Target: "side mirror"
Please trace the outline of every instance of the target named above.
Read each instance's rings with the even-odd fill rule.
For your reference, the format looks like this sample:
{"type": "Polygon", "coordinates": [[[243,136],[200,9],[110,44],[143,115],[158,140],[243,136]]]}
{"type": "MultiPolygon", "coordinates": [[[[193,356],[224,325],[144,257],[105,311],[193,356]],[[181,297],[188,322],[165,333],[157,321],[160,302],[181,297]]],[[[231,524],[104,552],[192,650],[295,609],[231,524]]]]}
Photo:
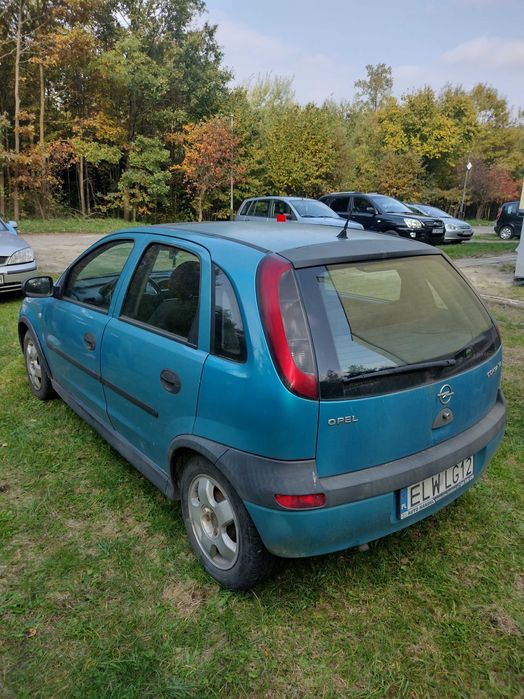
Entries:
{"type": "Polygon", "coordinates": [[[368,206],[367,208],[366,206],[365,212],[369,214],[374,215],[376,213],[374,208],[370,206],[368,206]]]}
{"type": "Polygon", "coordinates": [[[23,285],[23,292],[26,297],[33,298],[41,298],[53,296],[54,290],[53,279],[49,276],[40,276],[36,277],[33,277],[25,281],[23,285]]]}
{"type": "Polygon", "coordinates": [[[12,220],[10,221],[8,221],[8,226],[9,224],[12,228],[17,229],[17,222],[12,220]]]}

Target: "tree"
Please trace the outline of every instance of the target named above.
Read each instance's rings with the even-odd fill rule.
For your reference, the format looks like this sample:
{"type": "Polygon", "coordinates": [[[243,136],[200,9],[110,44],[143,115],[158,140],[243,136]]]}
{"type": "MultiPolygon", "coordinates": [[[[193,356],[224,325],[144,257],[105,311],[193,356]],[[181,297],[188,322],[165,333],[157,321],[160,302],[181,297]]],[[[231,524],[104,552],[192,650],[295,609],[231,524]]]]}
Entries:
{"type": "Polygon", "coordinates": [[[185,125],[182,140],[185,153],[182,163],[172,168],[183,172],[185,180],[194,192],[194,204],[196,209],[198,221],[202,221],[208,198],[212,194],[218,190],[227,188],[230,182],[230,177],[236,178],[242,174],[242,169],[237,159],[239,140],[233,133],[227,119],[223,117],[215,117],[198,124],[185,125]]]}
{"type": "Polygon", "coordinates": [[[169,152],[159,139],[138,136],[130,146],[128,167],[119,180],[117,195],[108,195],[108,201],[118,205],[126,210],[130,208],[133,222],[137,216],[146,216],[156,209],[159,204],[165,203],[169,188],[169,181],[170,175],[166,167],[169,160],[169,152]]]}
{"type": "Polygon", "coordinates": [[[420,158],[411,152],[402,154],[389,152],[383,156],[377,175],[377,180],[378,190],[382,192],[387,192],[389,195],[405,201],[411,201],[419,199],[422,193],[424,177],[424,170],[420,158]]]}
{"type": "Polygon", "coordinates": [[[356,97],[373,111],[377,110],[391,94],[393,84],[392,73],[392,68],[384,63],[380,63],[375,66],[370,64],[366,65],[367,79],[359,79],[353,83],[357,91],[356,97]]]}
{"type": "Polygon", "coordinates": [[[265,175],[266,191],[276,194],[292,194],[304,196],[318,196],[326,189],[333,176],[333,170],[335,159],[335,125],[332,114],[327,108],[320,108],[312,104],[302,107],[296,104],[282,110],[268,129],[263,147],[263,155],[266,171],[265,175]]]}

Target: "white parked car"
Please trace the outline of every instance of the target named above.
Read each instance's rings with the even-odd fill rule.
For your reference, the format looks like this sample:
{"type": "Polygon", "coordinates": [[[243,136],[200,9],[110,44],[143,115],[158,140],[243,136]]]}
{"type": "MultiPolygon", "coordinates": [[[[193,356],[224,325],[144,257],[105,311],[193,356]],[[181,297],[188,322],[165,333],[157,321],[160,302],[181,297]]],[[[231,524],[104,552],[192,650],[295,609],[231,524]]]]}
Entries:
{"type": "Polygon", "coordinates": [[[0,293],[19,291],[22,287],[25,280],[33,276],[37,268],[34,252],[30,245],[22,238],[17,235],[16,227],[17,225],[13,220],[6,223],[0,218],[0,293]]]}

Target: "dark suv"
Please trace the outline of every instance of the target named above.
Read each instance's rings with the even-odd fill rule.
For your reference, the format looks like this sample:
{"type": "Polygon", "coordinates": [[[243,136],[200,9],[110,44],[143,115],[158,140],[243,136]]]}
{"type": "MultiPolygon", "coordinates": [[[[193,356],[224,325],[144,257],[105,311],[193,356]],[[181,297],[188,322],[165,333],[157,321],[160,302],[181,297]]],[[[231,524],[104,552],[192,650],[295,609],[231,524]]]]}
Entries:
{"type": "Polygon", "coordinates": [[[438,218],[415,214],[405,204],[391,197],[375,193],[349,192],[325,194],[320,199],[342,217],[359,223],[366,229],[413,239],[433,244],[443,243],[445,234],[444,223],[438,218]]]}
{"type": "Polygon", "coordinates": [[[506,202],[499,208],[494,229],[498,236],[504,240],[508,240],[514,237],[520,238],[522,230],[524,217],[524,209],[519,209],[519,201],[506,202]]]}

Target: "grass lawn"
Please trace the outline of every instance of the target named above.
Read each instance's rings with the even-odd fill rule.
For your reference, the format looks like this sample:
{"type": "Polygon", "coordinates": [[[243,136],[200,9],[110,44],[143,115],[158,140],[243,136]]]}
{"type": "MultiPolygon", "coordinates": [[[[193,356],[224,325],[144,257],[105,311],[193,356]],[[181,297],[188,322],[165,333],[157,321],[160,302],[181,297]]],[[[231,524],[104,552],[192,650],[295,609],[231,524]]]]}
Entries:
{"type": "Polygon", "coordinates": [[[439,246],[450,258],[454,259],[470,257],[479,257],[501,255],[508,252],[514,252],[518,246],[519,240],[504,242],[477,242],[455,245],[443,245],[439,246]]]}
{"type": "Polygon", "coordinates": [[[485,477],[458,501],[426,521],[371,545],[366,554],[352,551],[319,558],[284,563],[276,577],[250,593],[235,594],[220,589],[196,563],[185,535],[178,504],[171,504],[60,401],[38,402],[29,392],[16,336],[17,300],[0,299],[0,685],[0,697],[154,698],[329,697],[481,698],[522,696],[524,576],[523,562],[524,462],[524,318],[521,310],[494,308],[506,343],[504,383],[510,409],[507,434],[485,477]]]}
{"type": "Polygon", "coordinates": [[[106,234],[118,229],[130,227],[136,225],[123,219],[113,218],[83,219],[81,218],[43,219],[23,219],[18,222],[18,233],[23,236],[26,233],[95,233],[106,234]]]}

